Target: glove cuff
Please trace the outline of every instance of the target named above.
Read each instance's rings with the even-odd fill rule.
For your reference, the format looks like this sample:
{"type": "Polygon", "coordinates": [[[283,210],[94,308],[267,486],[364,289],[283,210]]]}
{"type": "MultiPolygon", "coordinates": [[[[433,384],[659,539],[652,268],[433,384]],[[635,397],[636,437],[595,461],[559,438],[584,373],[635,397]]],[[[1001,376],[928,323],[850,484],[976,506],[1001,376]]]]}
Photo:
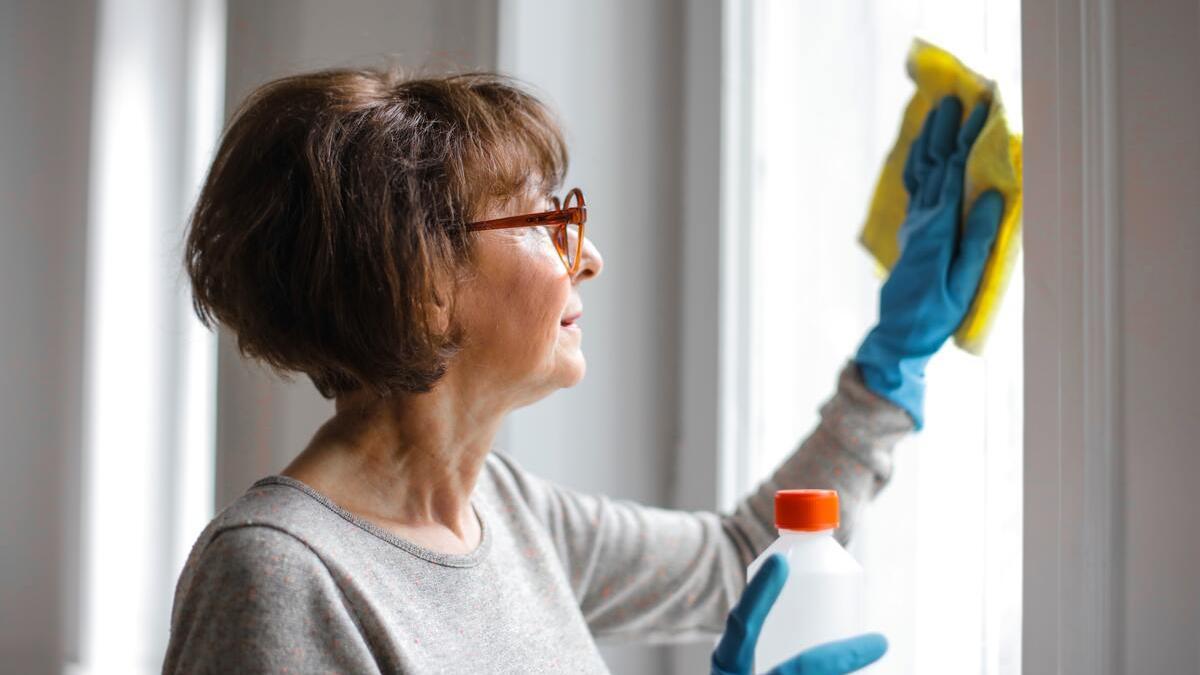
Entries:
{"type": "Polygon", "coordinates": [[[881,348],[868,338],[861,346],[855,358],[864,383],[871,391],[893,403],[907,412],[913,421],[915,430],[920,431],[924,425],[923,408],[925,389],[925,367],[930,357],[926,356],[916,357],[896,356],[881,348]]]}

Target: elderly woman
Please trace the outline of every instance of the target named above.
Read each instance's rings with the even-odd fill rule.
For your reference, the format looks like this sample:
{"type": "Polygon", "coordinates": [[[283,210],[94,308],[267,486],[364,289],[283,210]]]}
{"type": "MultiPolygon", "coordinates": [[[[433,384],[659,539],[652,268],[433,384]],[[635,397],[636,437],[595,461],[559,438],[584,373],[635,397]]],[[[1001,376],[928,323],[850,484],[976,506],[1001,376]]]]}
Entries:
{"type": "MultiPolygon", "coordinates": [[[[586,205],[578,188],[557,199],[568,162],[563,137],[546,107],[511,80],[490,73],[407,80],[388,70],[337,69],[285,78],[262,86],[246,100],[227,129],[191,220],[185,257],[197,312],[209,327],[220,321],[236,334],[240,351],[283,372],[305,373],[337,410],[289,466],[259,481],[215,518],[199,537],[178,583],[164,672],[607,672],[594,640],[660,642],[726,635],[713,657],[714,672],[748,672],[758,625],[787,572],[777,559],[747,587],[746,566],[776,538],[772,505],[776,489],[825,486],[839,491],[843,508],[840,539],[849,537],[857,509],[889,480],[893,444],[920,423],[923,366],[964,316],[999,216],[998,199],[983,200],[958,237],[963,159],[984,119],[979,109],[960,128],[961,106],[948,98],[931,115],[905,174],[913,198],[904,232],[905,252],[882,292],[880,322],[842,371],[814,433],[731,514],[673,511],[578,492],[534,477],[492,443],[506,413],[580,382],[586,370],[581,345],[582,285],[604,269],[600,253],[585,236],[586,205]]],[[[877,658],[885,648],[881,635],[810,650],[780,672],[847,672],[877,658]]]]}

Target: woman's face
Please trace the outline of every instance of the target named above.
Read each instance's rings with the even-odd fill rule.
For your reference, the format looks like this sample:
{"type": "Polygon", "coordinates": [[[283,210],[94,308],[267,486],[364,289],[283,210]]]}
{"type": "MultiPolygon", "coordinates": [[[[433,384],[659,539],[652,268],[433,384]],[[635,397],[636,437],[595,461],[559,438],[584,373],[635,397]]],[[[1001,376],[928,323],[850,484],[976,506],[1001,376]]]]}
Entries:
{"type": "MultiPolygon", "coordinates": [[[[538,226],[477,232],[474,241],[475,263],[472,277],[460,286],[455,317],[465,334],[461,351],[454,358],[453,368],[460,369],[468,380],[497,392],[513,407],[528,405],[561,388],[573,386],[583,378],[586,366],[582,348],[583,331],[580,320],[583,307],[579,284],[598,275],[604,265],[599,251],[585,239],[578,268],[571,276],[557,253],[549,231],[538,226]]],[[[484,215],[482,220],[552,209],[549,200],[536,196],[514,201],[500,211],[484,215]]]]}

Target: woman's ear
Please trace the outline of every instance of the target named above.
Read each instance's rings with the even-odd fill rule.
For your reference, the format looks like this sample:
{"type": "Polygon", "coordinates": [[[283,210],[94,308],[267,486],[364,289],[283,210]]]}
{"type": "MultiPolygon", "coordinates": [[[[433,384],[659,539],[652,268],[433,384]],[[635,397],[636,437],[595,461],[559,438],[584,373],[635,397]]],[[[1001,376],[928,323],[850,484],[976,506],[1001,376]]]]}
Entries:
{"type": "Polygon", "coordinates": [[[432,302],[428,309],[428,319],[431,329],[438,334],[446,334],[450,326],[451,316],[451,307],[446,294],[442,291],[434,291],[432,302]]]}
{"type": "Polygon", "coordinates": [[[429,329],[436,334],[449,337],[453,340],[458,340],[462,336],[458,333],[462,327],[459,321],[461,312],[471,310],[463,307],[464,300],[470,306],[471,288],[475,275],[465,268],[456,267],[444,271],[432,286],[426,309],[426,318],[429,329]]]}

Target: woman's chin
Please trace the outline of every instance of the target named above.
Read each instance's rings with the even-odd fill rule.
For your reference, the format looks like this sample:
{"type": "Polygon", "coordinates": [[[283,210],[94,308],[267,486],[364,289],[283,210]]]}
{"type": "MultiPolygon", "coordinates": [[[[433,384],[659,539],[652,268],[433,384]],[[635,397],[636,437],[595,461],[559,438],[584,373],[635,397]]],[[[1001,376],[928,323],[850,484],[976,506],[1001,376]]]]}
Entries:
{"type": "Polygon", "coordinates": [[[581,351],[576,350],[575,354],[571,354],[564,357],[564,363],[562,369],[563,375],[561,388],[567,388],[572,387],[579,383],[584,377],[586,373],[586,361],[581,351]]]}

